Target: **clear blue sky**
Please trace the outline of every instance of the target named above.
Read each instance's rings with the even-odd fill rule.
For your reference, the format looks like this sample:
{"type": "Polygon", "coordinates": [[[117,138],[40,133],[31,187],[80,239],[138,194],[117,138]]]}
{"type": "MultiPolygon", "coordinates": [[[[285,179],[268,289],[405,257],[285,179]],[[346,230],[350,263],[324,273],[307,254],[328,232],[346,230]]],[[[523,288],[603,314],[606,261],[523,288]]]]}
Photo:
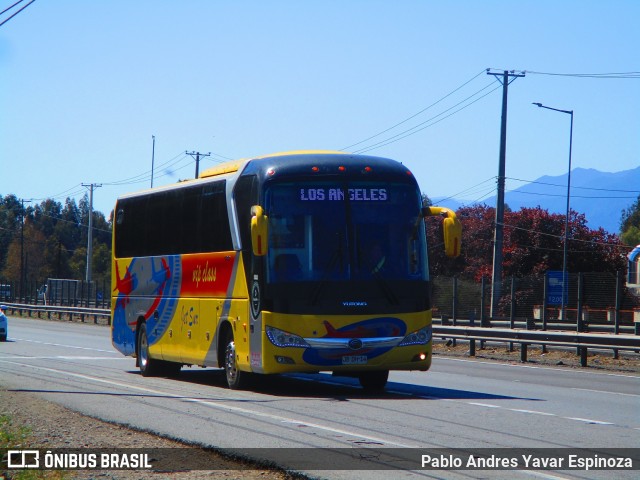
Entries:
{"type": "MultiPolygon", "coordinates": [[[[484,69],[528,71],[510,85],[506,177],[528,180],[567,173],[570,116],[531,106],[532,101],[575,112],[573,166],[613,172],[640,166],[640,78],[587,78],[530,73],[599,73],[640,72],[640,3],[636,0],[485,0],[481,1],[337,0],[333,1],[119,0],[38,0],[0,28],[0,195],[13,194],[26,199],[81,197],[86,192],[81,183],[103,183],[95,193],[94,207],[108,215],[118,195],[149,187],[153,134],[155,138],[155,186],[194,176],[195,162],[184,151],[213,152],[200,164],[203,169],[221,160],[299,149],[344,149],[354,152],[421,124],[421,131],[367,152],[400,160],[414,172],[423,191],[431,197],[454,195],[471,201],[495,194],[500,135],[501,87],[484,69]],[[406,120],[402,125],[363,143],[355,144],[406,120]],[[468,84],[434,106],[427,108],[470,80],[468,84]],[[454,114],[458,109],[492,90],[488,95],[454,114]]],[[[520,181],[507,180],[507,190],[521,186],[520,181]]],[[[16,0],[0,0],[2,10],[16,0]]]]}

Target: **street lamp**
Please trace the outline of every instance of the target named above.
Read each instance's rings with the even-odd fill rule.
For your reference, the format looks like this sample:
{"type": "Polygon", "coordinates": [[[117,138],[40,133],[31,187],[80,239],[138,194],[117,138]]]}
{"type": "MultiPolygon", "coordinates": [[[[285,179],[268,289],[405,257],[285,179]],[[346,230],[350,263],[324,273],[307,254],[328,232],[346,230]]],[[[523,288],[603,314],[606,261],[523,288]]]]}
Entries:
{"type": "MultiPolygon", "coordinates": [[[[563,110],[550,107],[534,102],[533,104],[539,107],[563,113],[569,114],[571,118],[570,127],[569,161],[568,170],[567,190],[566,201],[566,212],[564,237],[563,260],[562,289],[561,314],[563,320],[566,320],[565,312],[566,308],[565,303],[565,290],[567,271],[567,257],[569,213],[570,211],[570,191],[571,171],[572,149],[573,114],[574,114],[573,110],[563,110]]],[[[581,319],[577,319],[578,325],[581,319]]]]}

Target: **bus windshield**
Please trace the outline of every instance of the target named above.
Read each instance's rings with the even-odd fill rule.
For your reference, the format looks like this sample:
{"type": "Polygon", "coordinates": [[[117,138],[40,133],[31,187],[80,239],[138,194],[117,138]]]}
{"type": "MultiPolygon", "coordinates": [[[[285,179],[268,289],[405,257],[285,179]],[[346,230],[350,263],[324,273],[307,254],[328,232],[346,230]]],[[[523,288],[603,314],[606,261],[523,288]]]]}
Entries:
{"type": "Polygon", "coordinates": [[[265,205],[269,221],[269,232],[267,264],[267,281],[272,284],[287,282],[369,280],[428,280],[428,274],[424,235],[420,214],[421,200],[417,187],[409,184],[369,181],[339,181],[323,180],[310,182],[287,182],[273,184],[267,189],[265,205]]]}

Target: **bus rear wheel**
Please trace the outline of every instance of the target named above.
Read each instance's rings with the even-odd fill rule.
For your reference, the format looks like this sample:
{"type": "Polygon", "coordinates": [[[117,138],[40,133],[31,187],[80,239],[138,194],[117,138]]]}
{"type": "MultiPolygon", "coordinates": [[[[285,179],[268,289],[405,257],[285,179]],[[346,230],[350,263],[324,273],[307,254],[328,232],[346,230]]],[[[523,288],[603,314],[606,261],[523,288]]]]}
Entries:
{"type": "Polygon", "coordinates": [[[385,388],[388,380],[389,370],[379,371],[363,372],[358,375],[359,381],[364,390],[370,392],[382,392],[385,388]]]}
{"type": "Polygon", "coordinates": [[[237,367],[237,357],[233,335],[231,333],[227,340],[225,349],[224,360],[224,367],[227,383],[230,389],[234,390],[246,388],[246,387],[249,382],[250,373],[242,371],[237,367]]]}
{"type": "Polygon", "coordinates": [[[138,357],[138,365],[142,375],[146,377],[163,375],[169,377],[175,377],[179,375],[182,365],[179,363],[150,358],[149,346],[146,323],[142,323],[139,328],[137,353],[138,357]]]}
{"type": "Polygon", "coordinates": [[[146,323],[142,323],[139,328],[138,335],[138,345],[137,349],[138,361],[138,365],[142,376],[146,377],[158,375],[161,369],[161,360],[151,359],[149,352],[149,346],[146,323]]]}

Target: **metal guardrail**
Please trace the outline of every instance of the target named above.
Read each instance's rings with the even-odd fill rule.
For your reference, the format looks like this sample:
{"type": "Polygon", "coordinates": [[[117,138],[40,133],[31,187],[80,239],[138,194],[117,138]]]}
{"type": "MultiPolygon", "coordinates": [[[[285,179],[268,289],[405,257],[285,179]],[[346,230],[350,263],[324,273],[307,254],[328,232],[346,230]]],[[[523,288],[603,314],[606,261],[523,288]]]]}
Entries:
{"type": "Polygon", "coordinates": [[[97,324],[99,318],[107,318],[107,325],[110,325],[111,319],[111,313],[110,309],[105,309],[82,307],[37,305],[4,303],[8,312],[13,314],[17,313],[21,316],[26,313],[27,316],[41,318],[45,315],[49,320],[56,316],[62,321],[66,315],[69,321],[77,319],[84,323],[88,317],[93,317],[93,323],[97,324]]]}
{"type": "MultiPolygon", "coordinates": [[[[477,320],[461,319],[452,320],[446,316],[442,318],[433,318],[433,324],[447,326],[447,325],[460,326],[494,328],[520,329],[544,331],[578,331],[576,322],[567,321],[565,322],[559,321],[547,322],[545,327],[540,320],[533,319],[515,320],[494,319],[483,322],[477,320]]],[[[581,332],[594,332],[616,334],[615,326],[609,323],[583,322],[581,332]]],[[[618,326],[618,334],[633,334],[640,335],[640,322],[635,322],[632,324],[618,326]]]]}
{"type": "Polygon", "coordinates": [[[532,344],[561,347],[575,347],[580,357],[581,366],[587,366],[587,359],[588,349],[611,349],[617,354],[617,350],[628,350],[640,352],[640,337],[636,335],[616,334],[590,333],[559,331],[538,331],[513,329],[460,326],[433,326],[434,337],[468,340],[470,345],[470,356],[475,356],[475,341],[494,341],[520,344],[521,361],[527,362],[527,347],[532,344]]]}

